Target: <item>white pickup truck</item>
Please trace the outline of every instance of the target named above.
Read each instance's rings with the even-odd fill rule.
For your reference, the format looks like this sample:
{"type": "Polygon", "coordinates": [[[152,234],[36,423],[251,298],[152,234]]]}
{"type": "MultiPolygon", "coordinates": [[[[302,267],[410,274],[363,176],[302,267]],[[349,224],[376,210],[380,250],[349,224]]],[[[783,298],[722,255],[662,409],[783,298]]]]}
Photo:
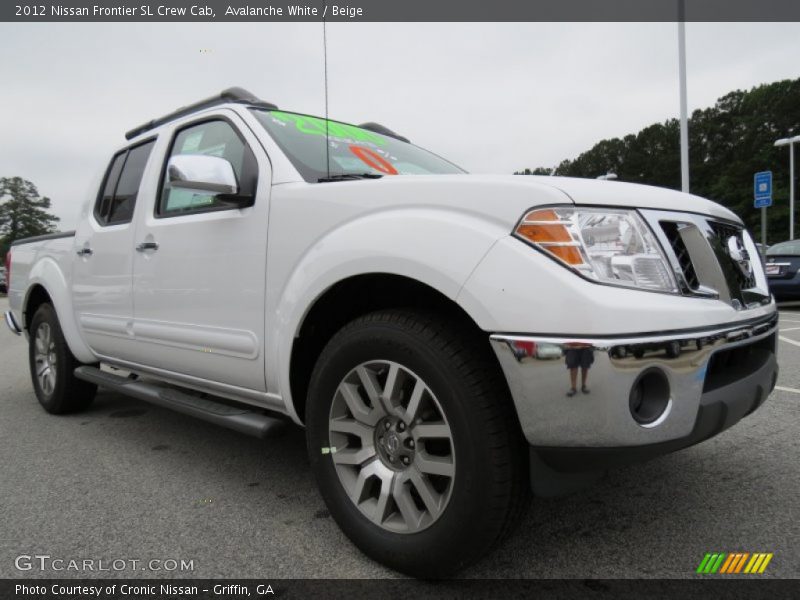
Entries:
{"type": "Polygon", "coordinates": [[[735,213],[700,197],[641,185],[564,178],[472,175],[377,124],[352,125],[284,111],[236,87],[127,132],[127,144],[114,154],[84,206],[78,231],[18,241],[11,249],[8,327],[28,337],[33,388],[44,409],[55,414],[86,409],[99,386],[261,437],[289,421],[305,427],[311,465],[330,513],[353,542],[372,558],[403,572],[422,577],[446,576],[478,558],[514,528],[530,494],[563,494],[593,480],[610,465],[649,458],[700,442],[728,428],[761,405],[775,386],[777,314],[754,243],[735,213]]]}

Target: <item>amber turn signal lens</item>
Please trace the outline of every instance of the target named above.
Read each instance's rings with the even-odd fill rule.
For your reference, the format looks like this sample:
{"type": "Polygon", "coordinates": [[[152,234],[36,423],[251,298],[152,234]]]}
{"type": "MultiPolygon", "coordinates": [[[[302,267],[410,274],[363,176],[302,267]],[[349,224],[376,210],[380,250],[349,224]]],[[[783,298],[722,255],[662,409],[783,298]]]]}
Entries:
{"type": "Polygon", "coordinates": [[[582,258],[578,249],[573,247],[549,247],[544,249],[570,265],[576,266],[584,263],[582,258]]]}
{"type": "Polygon", "coordinates": [[[533,243],[538,247],[564,262],[573,266],[585,264],[579,249],[579,242],[572,237],[568,227],[569,223],[561,220],[553,209],[542,209],[529,212],[522,220],[516,231],[517,235],[533,243]]]}

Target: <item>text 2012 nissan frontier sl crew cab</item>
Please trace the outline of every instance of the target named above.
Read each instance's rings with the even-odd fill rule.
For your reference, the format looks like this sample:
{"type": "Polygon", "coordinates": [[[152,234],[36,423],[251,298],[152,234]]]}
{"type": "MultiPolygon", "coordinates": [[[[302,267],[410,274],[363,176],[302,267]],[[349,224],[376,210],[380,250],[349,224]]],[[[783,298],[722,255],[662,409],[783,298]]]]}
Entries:
{"type": "Polygon", "coordinates": [[[45,410],[57,414],[87,408],[99,386],[262,437],[288,419],[306,427],[310,462],[329,511],[351,540],[368,555],[400,571],[424,577],[450,574],[486,552],[514,527],[530,492],[553,495],[576,488],[610,465],[651,457],[701,442],[732,425],[761,405],[776,384],[776,312],[754,243],[736,214],[704,198],[648,186],[568,178],[472,175],[377,124],[351,125],[280,110],[237,87],[131,130],[101,176],[76,231],[20,241],[11,248],[8,326],[28,337],[33,388],[45,410]]]}

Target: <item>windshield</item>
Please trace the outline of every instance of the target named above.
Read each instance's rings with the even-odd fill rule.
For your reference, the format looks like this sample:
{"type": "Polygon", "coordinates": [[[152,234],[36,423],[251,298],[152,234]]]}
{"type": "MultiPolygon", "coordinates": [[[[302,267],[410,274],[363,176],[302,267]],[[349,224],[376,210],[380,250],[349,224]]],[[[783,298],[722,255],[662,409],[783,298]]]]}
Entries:
{"type": "MultiPolygon", "coordinates": [[[[356,126],[328,120],[330,176],[363,175],[381,176],[386,175],[448,174],[457,174],[465,172],[446,160],[412,144],[356,126]]],[[[326,164],[326,120],[317,117],[281,111],[253,109],[254,114],[307,182],[315,182],[329,178],[329,173],[326,164]]]]}
{"type": "Polygon", "coordinates": [[[769,248],[766,253],[768,255],[795,255],[800,256],[800,240],[796,240],[779,243],[774,245],[769,248]]]}

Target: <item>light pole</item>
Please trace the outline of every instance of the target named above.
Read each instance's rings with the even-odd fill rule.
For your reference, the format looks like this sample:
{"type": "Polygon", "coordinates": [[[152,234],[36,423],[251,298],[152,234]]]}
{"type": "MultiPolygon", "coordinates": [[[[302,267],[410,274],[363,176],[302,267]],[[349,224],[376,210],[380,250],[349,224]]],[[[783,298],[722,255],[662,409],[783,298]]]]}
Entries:
{"type": "Polygon", "coordinates": [[[685,16],[685,7],[684,0],[679,0],[678,31],[680,107],[680,151],[681,173],[681,190],[686,193],[690,192],[689,163],[688,115],[687,100],[686,67],[685,16]]]}
{"type": "Polygon", "coordinates": [[[789,197],[790,212],[789,239],[794,241],[794,210],[795,188],[794,163],[794,144],[800,142],[800,135],[798,135],[793,137],[780,139],[774,142],[774,146],[782,146],[789,145],[790,154],[790,199],[789,197]]]}

